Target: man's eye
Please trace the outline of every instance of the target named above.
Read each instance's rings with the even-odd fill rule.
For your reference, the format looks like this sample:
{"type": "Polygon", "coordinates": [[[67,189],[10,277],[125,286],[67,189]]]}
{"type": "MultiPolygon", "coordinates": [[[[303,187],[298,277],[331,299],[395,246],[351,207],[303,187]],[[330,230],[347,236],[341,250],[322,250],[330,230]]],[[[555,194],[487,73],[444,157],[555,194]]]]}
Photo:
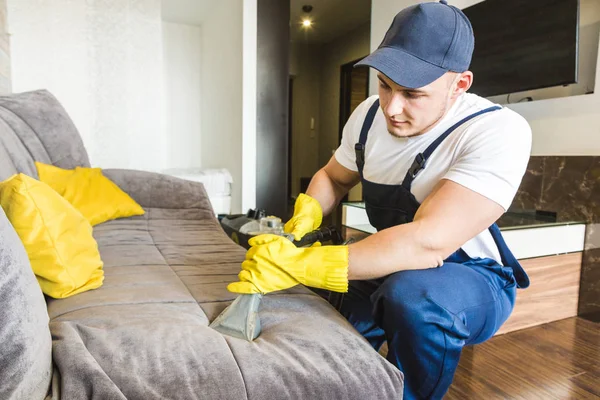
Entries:
{"type": "Polygon", "coordinates": [[[391,87],[386,84],[380,81],[379,84],[380,87],[385,90],[389,90],[390,88],[391,87]]]}
{"type": "Polygon", "coordinates": [[[409,92],[407,94],[406,92],[406,97],[410,99],[417,99],[423,96],[420,94],[409,92]]]}

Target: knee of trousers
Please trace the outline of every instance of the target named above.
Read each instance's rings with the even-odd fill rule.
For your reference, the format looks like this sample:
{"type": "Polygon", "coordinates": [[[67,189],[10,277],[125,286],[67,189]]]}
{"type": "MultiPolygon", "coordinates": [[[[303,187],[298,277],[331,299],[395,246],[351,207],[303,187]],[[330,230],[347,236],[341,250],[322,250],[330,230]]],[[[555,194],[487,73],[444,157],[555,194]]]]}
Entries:
{"type": "Polygon", "coordinates": [[[405,271],[389,276],[371,297],[375,322],[388,333],[395,332],[402,332],[406,334],[417,334],[432,329],[451,329],[455,321],[456,316],[434,300],[429,286],[415,274],[411,274],[412,271],[405,271]]]}

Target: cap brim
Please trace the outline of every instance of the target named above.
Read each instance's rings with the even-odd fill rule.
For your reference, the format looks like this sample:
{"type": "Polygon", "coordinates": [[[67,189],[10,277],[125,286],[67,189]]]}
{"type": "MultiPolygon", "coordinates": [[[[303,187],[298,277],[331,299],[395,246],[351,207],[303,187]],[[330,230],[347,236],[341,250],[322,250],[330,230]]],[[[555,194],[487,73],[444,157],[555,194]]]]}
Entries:
{"type": "Polygon", "coordinates": [[[356,66],[368,66],[376,69],[385,75],[397,84],[404,87],[414,89],[422,87],[427,85],[438,79],[449,70],[444,69],[422,60],[404,51],[388,47],[377,48],[377,50],[354,65],[356,66]]]}

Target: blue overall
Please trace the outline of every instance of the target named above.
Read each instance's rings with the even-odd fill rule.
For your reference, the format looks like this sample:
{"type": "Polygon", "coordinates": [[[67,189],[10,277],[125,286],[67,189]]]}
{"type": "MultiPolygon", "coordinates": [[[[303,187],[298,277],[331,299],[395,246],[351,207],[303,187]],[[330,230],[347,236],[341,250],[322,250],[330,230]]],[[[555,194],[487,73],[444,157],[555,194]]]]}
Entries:
{"type": "MultiPolygon", "coordinates": [[[[366,281],[351,281],[348,293],[344,297],[339,310],[371,344],[375,349],[379,349],[386,340],[388,344],[388,360],[405,374],[405,399],[441,399],[452,382],[463,346],[482,342],[490,338],[508,317],[513,309],[517,287],[526,288],[529,284],[528,277],[505,243],[497,225],[493,224],[489,229],[501,256],[502,265],[490,258],[470,258],[461,248],[446,259],[440,268],[400,271],[379,279],[366,281]]],[[[419,172],[424,169],[428,158],[445,138],[463,123],[482,114],[500,109],[497,105],[468,116],[447,130],[424,151],[418,154],[401,185],[378,184],[366,180],[363,175],[365,147],[369,130],[379,106],[378,99],[369,110],[361,131],[359,141],[355,146],[356,160],[363,187],[363,197],[370,222],[378,231],[412,221],[420,204],[410,191],[412,182],[419,172]]]]}

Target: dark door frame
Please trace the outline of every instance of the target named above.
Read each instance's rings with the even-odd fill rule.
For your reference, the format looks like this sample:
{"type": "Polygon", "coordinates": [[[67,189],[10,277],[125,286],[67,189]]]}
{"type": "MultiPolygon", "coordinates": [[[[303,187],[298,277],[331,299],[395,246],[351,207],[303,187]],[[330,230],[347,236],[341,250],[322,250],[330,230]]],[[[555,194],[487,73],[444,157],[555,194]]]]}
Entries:
{"type": "Polygon", "coordinates": [[[288,97],[289,99],[288,104],[288,141],[287,145],[288,149],[288,160],[287,183],[287,198],[288,202],[292,202],[292,128],[293,124],[292,121],[293,99],[293,92],[294,80],[293,76],[289,76],[288,97]]]}
{"type": "Polygon", "coordinates": [[[289,51],[289,26],[290,2],[278,0],[257,0],[257,61],[256,82],[257,100],[256,141],[256,206],[267,211],[269,215],[286,216],[288,208],[287,192],[288,164],[288,147],[286,131],[288,127],[288,111],[289,51]]]}
{"type": "MultiPolygon", "coordinates": [[[[355,64],[363,58],[359,58],[348,63],[344,64],[340,67],[340,91],[339,126],[339,132],[338,143],[341,143],[344,127],[351,114],[352,73],[355,64]]],[[[338,229],[341,229],[342,210],[342,206],[337,206],[335,210],[332,214],[333,219],[332,223],[336,225],[338,229]]],[[[369,89],[369,79],[367,78],[365,97],[368,97],[369,89]]],[[[349,199],[347,194],[342,198],[341,202],[345,202],[349,199]]]]}
{"type": "MultiPolygon", "coordinates": [[[[356,63],[362,59],[362,57],[342,65],[340,71],[340,96],[339,129],[339,141],[341,141],[344,126],[351,113],[350,106],[351,108],[351,94],[352,90],[351,86],[352,78],[352,72],[356,63]]],[[[369,89],[369,79],[367,79],[365,98],[368,97],[369,89]]]]}

